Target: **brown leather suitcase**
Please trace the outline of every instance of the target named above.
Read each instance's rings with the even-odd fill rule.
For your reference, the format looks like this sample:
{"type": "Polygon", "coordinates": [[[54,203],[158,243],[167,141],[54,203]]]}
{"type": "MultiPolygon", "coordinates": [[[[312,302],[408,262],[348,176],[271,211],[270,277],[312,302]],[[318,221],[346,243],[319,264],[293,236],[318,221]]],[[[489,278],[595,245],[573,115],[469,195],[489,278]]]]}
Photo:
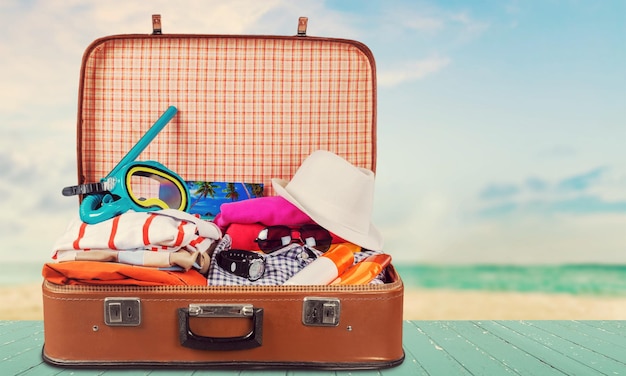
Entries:
{"type": "MultiPolygon", "coordinates": [[[[115,35],[95,40],[84,53],[80,76],[77,145],[79,183],[94,182],[106,175],[167,106],[175,105],[180,112],[141,155],[143,160],[158,160],[188,180],[264,182],[267,195],[273,194],[270,178],[290,179],[306,156],[320,148],[340,155],[357,166],[376,171],[376,75],[373,54],[364,44],[351,40],[306,36],[306,19],[299,21],[298,36],[160,34],[158,16],[153,34],[115,35]]],[[[67,285],[43,281],[45,343],[42,356],[49,364],[67,366],[120,366],[320,368],[329,369],[365,369],[390,367],[403,362],[402,331],[403,282],[390,264],[385,283],[364,285],[264,286],[169,286],[67,285]]]]}

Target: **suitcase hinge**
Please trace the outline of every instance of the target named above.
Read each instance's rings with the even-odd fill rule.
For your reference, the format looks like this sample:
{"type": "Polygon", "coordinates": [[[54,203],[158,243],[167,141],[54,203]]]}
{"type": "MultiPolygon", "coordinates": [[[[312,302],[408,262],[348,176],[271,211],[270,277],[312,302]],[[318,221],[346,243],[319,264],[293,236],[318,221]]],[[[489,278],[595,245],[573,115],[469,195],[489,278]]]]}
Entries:
{"type": "Polygon", "coordinates": [[[300,17],[298,22],[297,35],[298,36],[306,36],[307,27],[308,23],[308,18],[306,17],[300,17]]]}
{"type": "Polygon", "coordinates": [[[161,35],[162,33],[161,20],[161,15],[159,14],[153,14],[152,17],[152,27],[153,31],[152,34],[155,35],[161,35]]]}

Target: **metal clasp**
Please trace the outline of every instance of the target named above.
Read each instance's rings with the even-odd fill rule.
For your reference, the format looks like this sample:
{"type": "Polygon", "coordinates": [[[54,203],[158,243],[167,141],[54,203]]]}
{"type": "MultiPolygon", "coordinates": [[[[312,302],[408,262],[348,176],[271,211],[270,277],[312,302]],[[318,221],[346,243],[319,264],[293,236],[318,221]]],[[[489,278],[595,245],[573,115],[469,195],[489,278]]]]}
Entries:
{"type": "Polygon", "coordinates": [[[104,299],[104,320],[106,325],[111,326],[139,326],[141,323],[141,302],[139,298],[129,297],[110,297],[104,299]]]}
{"type": "Polygon", "coordinates": [[[309,297],[305,297],[303,303],[302,321],[304,325],[311,326],[338,326],[339,322],[341,306],[339,298],[309,297]]]}

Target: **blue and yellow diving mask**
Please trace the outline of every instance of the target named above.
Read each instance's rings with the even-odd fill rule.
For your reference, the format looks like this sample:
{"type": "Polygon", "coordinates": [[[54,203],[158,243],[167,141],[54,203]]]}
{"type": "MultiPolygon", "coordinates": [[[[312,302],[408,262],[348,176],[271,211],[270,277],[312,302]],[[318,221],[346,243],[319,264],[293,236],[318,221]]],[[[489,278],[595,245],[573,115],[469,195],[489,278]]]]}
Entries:
{"type": "Polygon", "coordinates": [[[146,212],[163,209],[174,209],[185,211],[189,210],[189,191],[185,182],[181,177],[158,162],[152,161],[134,161],[137,157],[148,145],[173,117],[178,110],[171,105],[166,111],[109,174],[98,182],[78,185],[64,188],[62,194],[66,196],[83,195],[79,212],[82,222],[93,224],[112,218],[129,210],[146,212]]]}
{"type": "Polygon", "coordinates": [[[131,163],[121,168],[113,175],[109,175],[98,183],[85,184],[66,188],[62,192],[66,196],[78,194],[86,195],[80,205],[80,216],[83,221],[91,224],[106,220],[130,210],[139,211],[151,211],[163,209],[175,209],[183,211],[187,211],[189,207],[189,193],[186,183],[178,175],[161,164],[154,161],[140,161],[131,163]]]}

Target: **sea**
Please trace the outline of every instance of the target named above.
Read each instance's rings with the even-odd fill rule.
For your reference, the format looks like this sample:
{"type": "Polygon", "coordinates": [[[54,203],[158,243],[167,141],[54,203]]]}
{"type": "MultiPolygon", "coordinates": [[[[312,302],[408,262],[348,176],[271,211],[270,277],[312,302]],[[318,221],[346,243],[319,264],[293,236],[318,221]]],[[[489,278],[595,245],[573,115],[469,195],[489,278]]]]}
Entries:
{"type": "MultiPolygon", "coordinates": [[[[555,265],[434,265],[401,263],[394,265],[407,288],[469,290],[508,292],[563,293],[577,295],[612,296],[626,296],[626,265],[580,264],[555,265]]],[[[41,283],[42,262],[0,262],[0,287],[24,284],[41,283]]]]}
{"type": "Polygon", "coordinates": [[[420,288],[441,288],[459,290],[476,290],[502,292],[518,292],[563,293],[577,295],[612,296],[626,296],[626,265],[584,264],[550,265],[425,265],[400,264],[395,266],[407,288],[413,287],[420,288]]]}

